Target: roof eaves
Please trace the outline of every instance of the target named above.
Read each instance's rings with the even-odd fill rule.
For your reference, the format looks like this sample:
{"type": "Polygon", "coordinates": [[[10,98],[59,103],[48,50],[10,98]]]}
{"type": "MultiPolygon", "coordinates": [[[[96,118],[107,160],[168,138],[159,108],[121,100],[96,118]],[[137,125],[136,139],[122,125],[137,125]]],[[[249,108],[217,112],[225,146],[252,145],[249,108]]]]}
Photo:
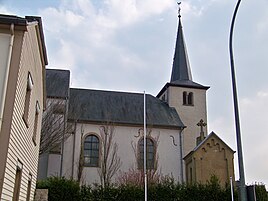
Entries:
{"type": "Polygon", "coordinates": [[[44,36],[42,21],[41,17],[35,16],[26,16],[25,19],[27,19],[28,23],[29,22],[37,21],[38,22],[38,26],[40,34],[41,44],[42,42],[42,48],[44,59],[45,65],[48,65],[48,61],[46,48],[44,36]]]}

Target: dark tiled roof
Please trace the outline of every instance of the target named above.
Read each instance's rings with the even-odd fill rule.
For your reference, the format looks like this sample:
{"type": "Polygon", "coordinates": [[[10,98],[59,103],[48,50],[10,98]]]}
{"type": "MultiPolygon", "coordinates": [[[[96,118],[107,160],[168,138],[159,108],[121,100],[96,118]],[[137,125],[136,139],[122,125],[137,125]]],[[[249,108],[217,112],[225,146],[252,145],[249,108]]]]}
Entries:
{"type": "Polygon", "coordinates": [[[206,90],[210,88],[209,86],[204,86],[200,84],[194,82],[190,80],[177,80],[177,81],[170,83],[166,83],[166,84],[160,91],[156,97],[158,97],[159,98],[166,90],[169,86],[174,86],[178,87],[191,88],[202,89],[206,90]]]}
{"type": "Polygon", "coordinates": [[[62,70],[50,69],[46,69],[46,89],[47,97],[60,98],[67,98],[69,93],[69,87],[70,75],[70,71],[68,70],[62,70]]]}
{"type": "MultiPolygon", "coordinates": [[[[75,114],[80,114],[78,120],[82,121],[99,122],[110,122],[122,124],[143,125],[143,107],[144,109],[143,102],[144,98],[143,94],[133,93],[120,92],[106,91],[96,90],[80,89],[76,89],[70,88],[69,112],[68,119],[75,119],[75,114]]],[[[175,109],[168,106],[168,105],[157,98],[147,94],[146,96],[147,114],[147,124],[154,126],[172,127],[179,128],[184,126],[177,113],[175,109]]]]}
{"type": "Polygon", "coordinates": [[[179,21],[177,35],[175,51],[174,55],[172,71],[170,83],[178,80],[192,80],[192,78],[190,66],[188,56],[184,39],[182,27],[181,23],[181,19],[179,17],[179,21]]]}
{"type": "Polygon", "coordinates": [[[194,82],[190,80],[179,80],[175,81],[169,84],[172,86],[179,86],[189,88],[194,88],[205,89],[209,89],[209,87],[208,86],[204,86],[195,82],[194,82]]]}
{"type": "Polygon", "coordinates": [[[6,15],[0,14],[0,23],[5,24],[9,24],[13,23],[15,25],[24,25],[24,27],[27,23],[27,20],[25,18],[17,17],[19,16],[10,15],[6,15]]]}

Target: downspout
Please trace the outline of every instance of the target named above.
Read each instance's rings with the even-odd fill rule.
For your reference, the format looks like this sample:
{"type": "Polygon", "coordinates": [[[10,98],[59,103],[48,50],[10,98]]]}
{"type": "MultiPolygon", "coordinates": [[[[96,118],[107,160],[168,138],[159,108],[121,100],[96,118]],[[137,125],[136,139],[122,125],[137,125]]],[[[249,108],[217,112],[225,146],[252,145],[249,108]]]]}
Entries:
{"type": "Polygon", "coordinates": [[[75,148],[76,140],[76,133],[77,121],[75,121],[74,129],[73,136],[73,147],[72,162],[72,171],[71,169],[72,173],[72,179],[74,179],[75,178],[74,173],[74,168],[75,154],[75,150],[76,146],[75,148]]]}
{"type": "Polygon", "coordinates": [[[181,182],[180,180],[181,184],[182,184],[184,180],[183,177],[183,154],[182,139],[182,131],[183,131],[185,127],[181,127],[181,129],[179,133],[179,142],[180,158],[180,176],[181,182]]]}
{"type": "Polygon", "coordinates": [[[64,126],[63,134],[61,135],[63,135],[62,138],[62,146],[61,153],[60,168],[60,177],[64,176],[63,175],[63,165],[64,151],[65,135],[67,123],[68,116],[67,118],[68,112],[68,106],[69,104],[67,96],[65,99],[65,102],[66,100],[65,105],[64,121],[63,127],[64,126]]]}
{"type": "Polygon", "coordinates": [[[10,40],[8,56],[7,61],[6,70],[4,80],[4,82],[2,94],[2,98],[0,108],[0,132],[1,130],[3,119],[3,114],[5,102],[7,87],[9,71],[11,61],[11,57],[13,48],[14,38],[14,26],[13,22],[10,26],[10,32],[11,36],[10,40]]]}

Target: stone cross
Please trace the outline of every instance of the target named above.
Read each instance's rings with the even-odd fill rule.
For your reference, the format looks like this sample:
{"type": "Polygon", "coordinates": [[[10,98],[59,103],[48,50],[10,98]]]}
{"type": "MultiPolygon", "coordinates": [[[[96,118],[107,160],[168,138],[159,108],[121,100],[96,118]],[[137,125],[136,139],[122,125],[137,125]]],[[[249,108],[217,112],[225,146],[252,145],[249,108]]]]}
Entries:
{"type": "Polygon", "coordinates": [[[204,127],[207,125],[203,120],[202,118],[197,124],[198,127],[199,125],[200,129],[200,135],[202,141],[204,138],[204,127]]]}

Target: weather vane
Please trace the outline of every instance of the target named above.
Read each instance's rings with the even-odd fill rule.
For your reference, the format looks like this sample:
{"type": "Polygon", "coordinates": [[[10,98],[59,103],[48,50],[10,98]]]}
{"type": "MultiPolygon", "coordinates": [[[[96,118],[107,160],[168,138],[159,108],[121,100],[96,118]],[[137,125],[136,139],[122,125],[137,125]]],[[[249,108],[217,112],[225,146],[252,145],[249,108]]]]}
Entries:
{"type": "Polygon", "coordinates": [[[177,2],[178,6],[178,17],[181,17],[180,11],[181,13],[181,6],[180,8],[181,2],[177,2]]]}

